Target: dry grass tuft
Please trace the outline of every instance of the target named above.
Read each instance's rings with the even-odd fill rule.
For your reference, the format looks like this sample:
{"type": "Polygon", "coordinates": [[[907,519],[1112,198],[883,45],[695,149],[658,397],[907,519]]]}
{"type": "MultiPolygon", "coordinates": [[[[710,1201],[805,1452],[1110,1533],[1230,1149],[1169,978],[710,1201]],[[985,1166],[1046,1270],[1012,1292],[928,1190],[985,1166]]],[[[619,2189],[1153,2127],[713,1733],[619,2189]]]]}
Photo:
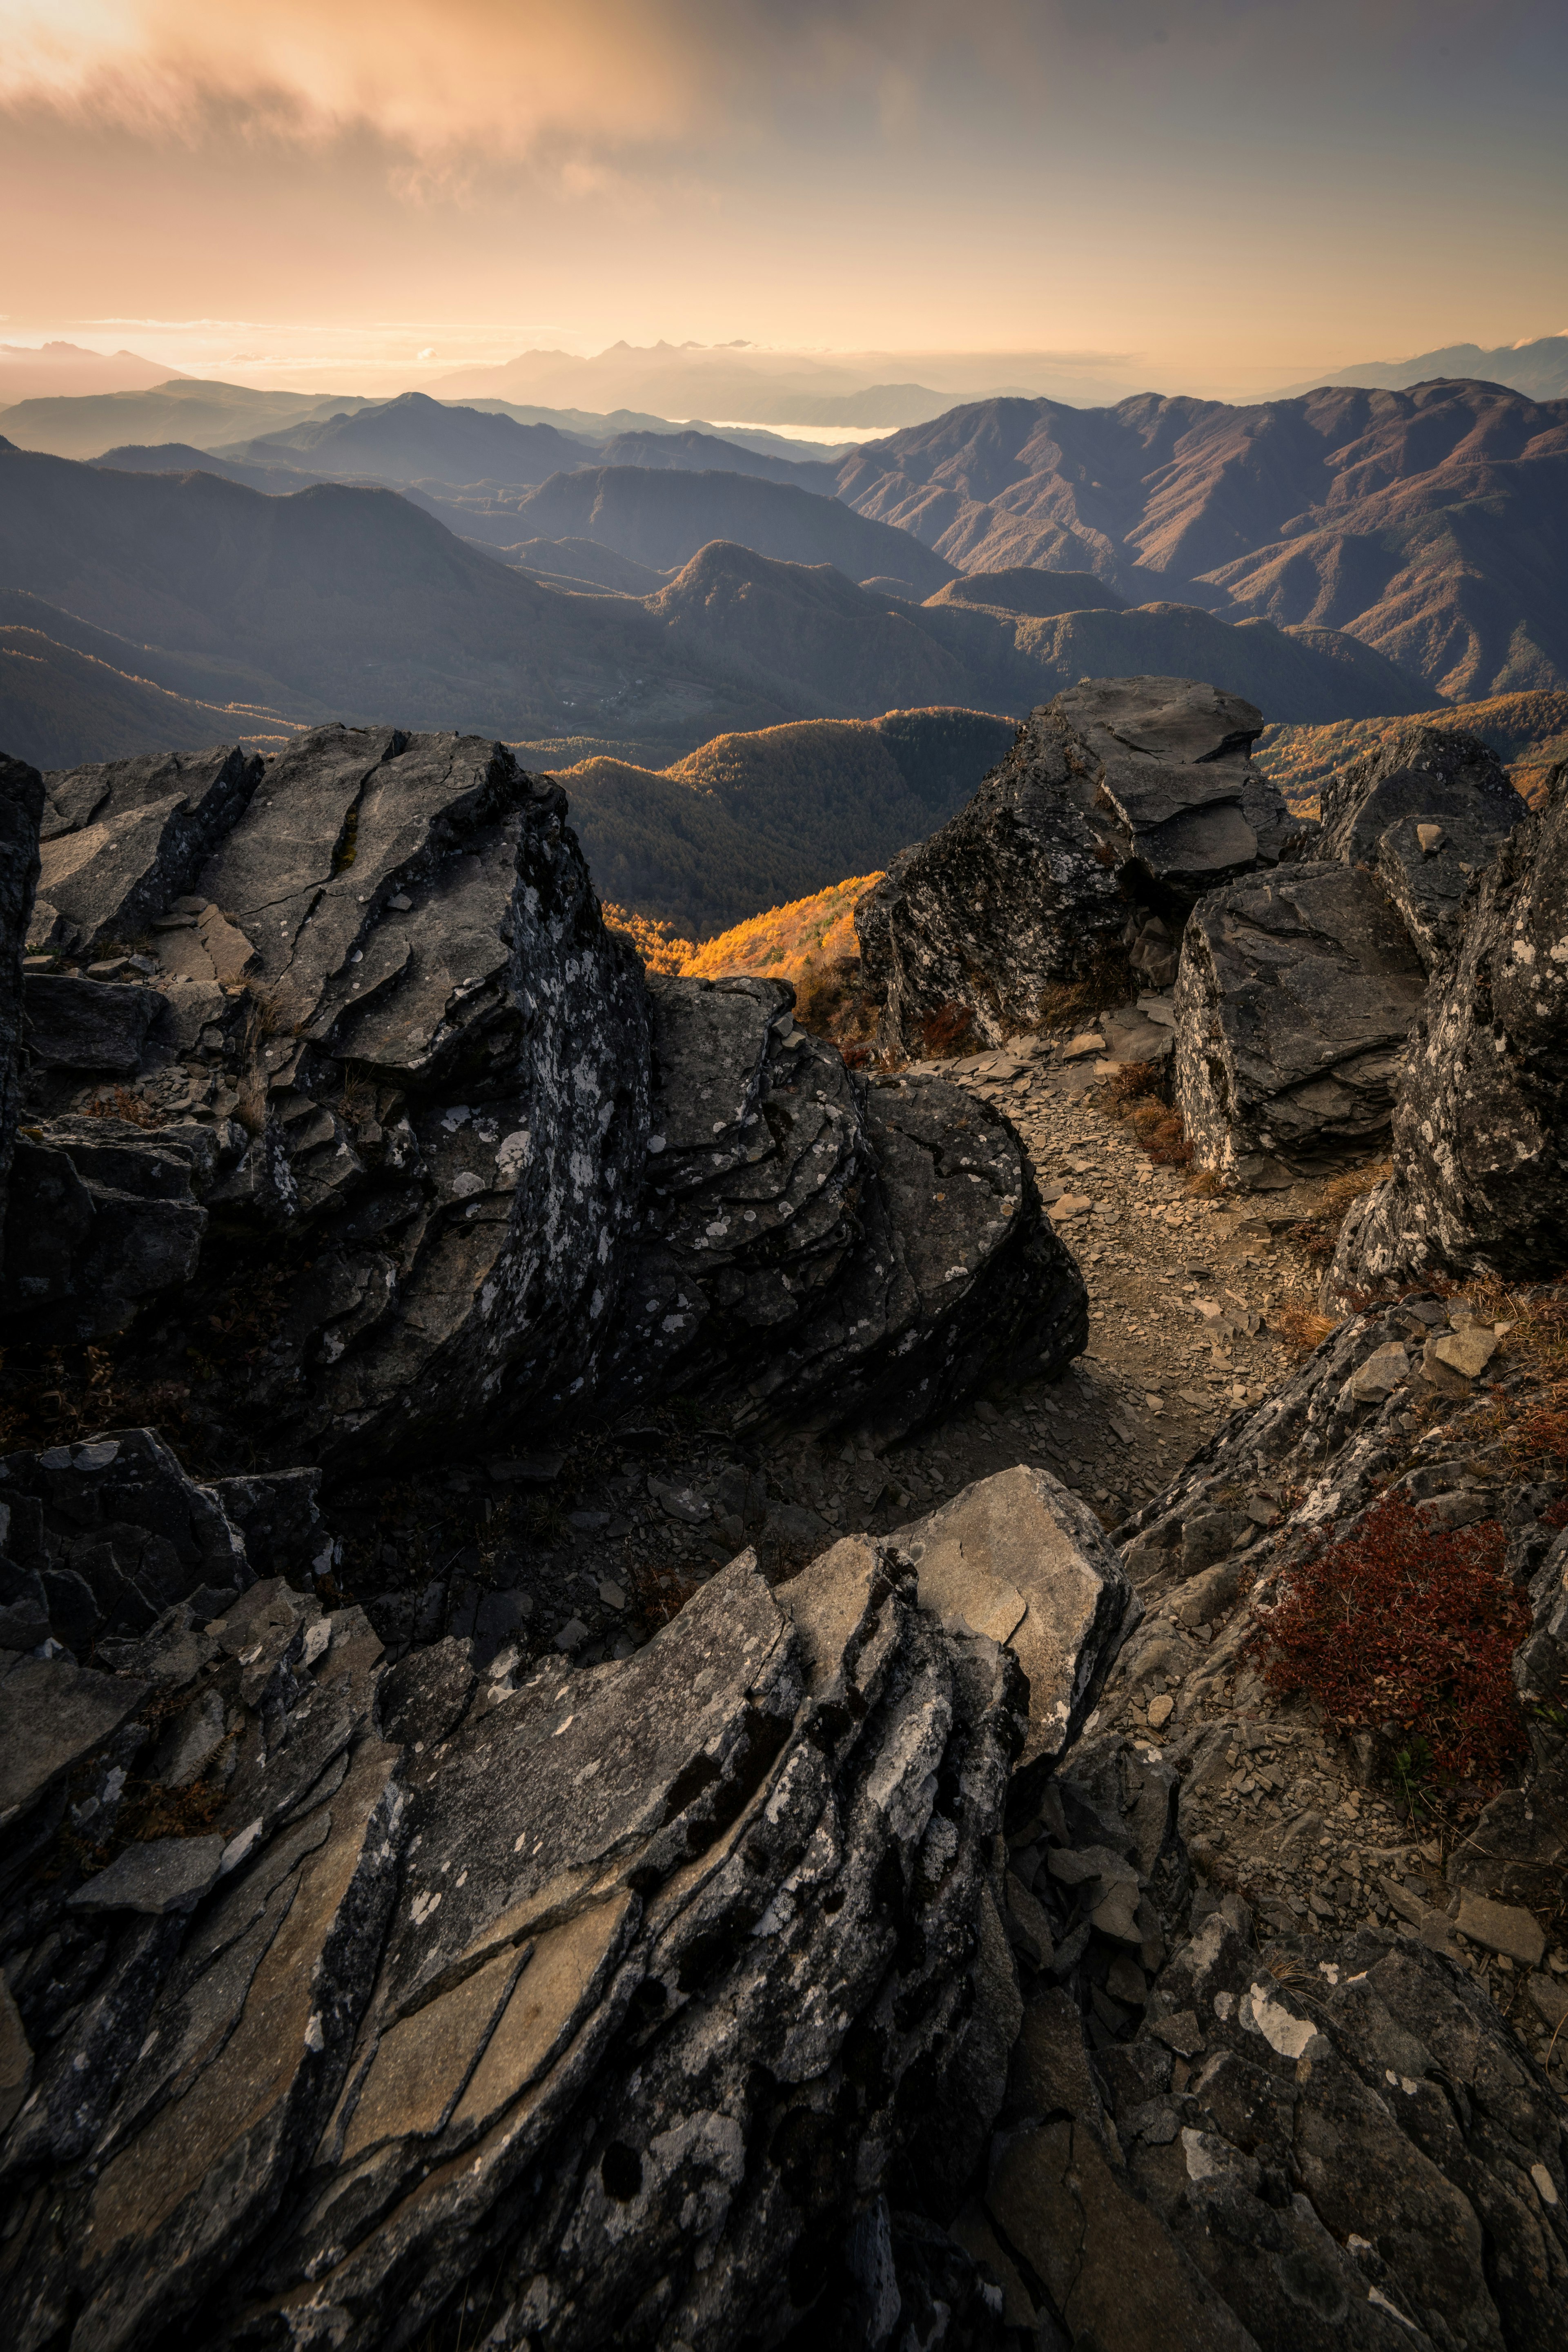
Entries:
{"type": "Polygon", "coordinates": [[[1353,1202],[1373,1190],[1392,1173],[1392,1160],[1384,1160],[1334,1178],[1326,1184],[1319,1208],[1312,1216],[1289,1230],[1286,1238],[1289,1244],[1315,1265],[1325,1264],[1332,1256],[1348,1212],[1353,1202]]]}
{"type": "Polygon", "coordinates": [[[1267,1316],[1268,1328],[1283,1340],[1300,1360],[1313,1352],[1337,1326],[1334,1319],[1320,1313],[1301,1302],[1290,1301],[1269,1307],[1267,1316]]]}

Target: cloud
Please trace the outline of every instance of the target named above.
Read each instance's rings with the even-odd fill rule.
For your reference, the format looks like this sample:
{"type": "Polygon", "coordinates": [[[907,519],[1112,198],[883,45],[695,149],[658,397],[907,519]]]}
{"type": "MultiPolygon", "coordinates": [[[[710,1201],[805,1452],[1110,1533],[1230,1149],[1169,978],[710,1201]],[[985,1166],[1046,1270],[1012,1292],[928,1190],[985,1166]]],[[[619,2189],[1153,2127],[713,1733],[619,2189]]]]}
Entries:
{"type": "MultiPolygon", "coordinates": [[[[595,146],[709,137],[768,105],[773,92],[812,82],[876,81],[897,71],[894,15],[879,0],[0,0],[0,103],[111,121],[152,134],[192,134],[237,107],[263,135],[320,140],[365,129],[425,159],[478,142],[512,154],[563,136],[595,146]]],[[[920,48],[922,23],[945,14],[938,0],[907,0],[902,39],[920,48]]]]}
{"type": "Polygon", "coordinates": [[[508,157],[574,142],[585,152],[681,142],[692,150],[733,145],[774,119],[863,106],[867,122],[891,135],[939,121],[973,91],[1015,116],[1067,87],[1138,70],[1170,71],[1173,57],[1261,72],[1290,52],[1296,77],[1334,58],[1344,31],[1361,63],[1483,16],[1495,38],[1531,0],[1318,0],[1314,45],[1305,55],[1296,0],[0,0],[0,105],[111,123],[158,138],[243,131],[255,137],[321,142],[368,131],[426,164],[447,170],[464,148],[508,157]]]}

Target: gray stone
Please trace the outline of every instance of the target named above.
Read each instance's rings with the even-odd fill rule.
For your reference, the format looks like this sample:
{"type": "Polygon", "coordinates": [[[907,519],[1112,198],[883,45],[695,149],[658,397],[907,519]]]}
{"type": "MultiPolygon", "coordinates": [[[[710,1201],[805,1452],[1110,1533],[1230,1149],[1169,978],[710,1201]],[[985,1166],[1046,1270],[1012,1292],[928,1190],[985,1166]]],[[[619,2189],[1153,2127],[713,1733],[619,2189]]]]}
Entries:
{"type": "Polygon", "coordinates": [[[63,951],[84,959],[110,940],[127,941],[168,910],[174,898],[191,889],[204,860],[243,812],[263,773],[263,760],[234,745],[207,751],[149,755],[48,774],[40,893],[60,917],[63,951]]]}
{"type": "Polygon", "coordinates": [[[1393,1176],[1350,1208],[1326,1286],[1330,1298],[1387,1283],[1405,1284],[1424,1271],[1467,1275],[1481,1269],[1510,1281],[1534,1281],[1563,1262],[1562,1234],[1568,1224],[1568,766],[1550,777],[1543,803],[1517,826],[1486,875],[1453,971],[1437,975],[1412,1045],[1394,1125],[1393,1176]]]}
{"type": "Polygon", "coordinates": [[[1321,793],[1321,831],[1306,854],[1316,859],[1367,866],[1386,891],[1428,971],[1458,949],[1478,877],[1489,866],[1527,811],[1496,753],[1476,737],[1457,730],[1415,727],[1400,730],[1332,778],[1321,793]]]}
{"type": "Polygon", "coordinates": [[[171,1606],[200,1594],[215,1608],[237,1598],[255,1580],[240,1538],[214,1491],[189,1479],[153,1430],[136,1429],[113,1432],[92,1443],[9,1455],[0,1465],[0,1495],[8,1518],[5,1551],[22,1571],[41,1573],[57,1632],[84,1654],[104,1637],[145,1635],[171,1606]],[[69,1617],[61,1614],[66,1590],[74,1595],[69,1617]]]}
{"type": "Polygon", "coordinates": [[[129,986],[67,975],[32,973],[26,978],[25,999],[28,1051],[50,1067],[121,1075],[137,1072],[145,1054],[150,1034],[163,1024],[166,1010],[163,993],[153,986],[129,986]]]}
{"type": "Polygon", "coordinates": [[[1383,1403],[1409,1375],[1410,1360],[1405,1348],[1398,1341],[1390,1341],[1375,1350],[1357,1368],[1348,1385],[1349,1396],[1357,1403],[1383,1403]]]}
{"type": "Polygon", "coordinates": [[[1530,1969],[1539,1966],[1545,1948],[1545,1934],[1532,1914],[1518,1906],[1497,1903],[1466,1890],[1461,1895],[1456,1924],[1458,1933],[1487,1949],[1506,1955],[1530,1969]]]}
{"type": "Polygon", "coordinates": [[[109,1866],[88,1880],[71,1898],[73,1907],[86,1912],[124,1910],[160,1916],[192,1909],[216,1880],[225,1845],[222,1836],[169,1837],[126,1847],[109,1866]]]}
{"type": "Polygon", "coordinates": [[[1092,1513],[1047,1470],[1018,1467],[980,1481],[928,1517],[899,1530],[894,1538],[916,1565],[921,1600],[952,1627],[966,1627],[1010,1648],[1029,1679],[1029,1724],[1019,1768],[1057,1759],[1088,1716],[1120,1643],[1142,1612],[1123,1569],[1092,1513]]]}
{"type": "Polygon", "coordinates": [[[84,1343],[124,1333],[149,1305],[167,1298],[195,1274],[208,1216],[204,1201],[221,1173],[220,1145],[214,1129],[184,1126],[149,1131],[116,1118],[68,1117],[50,1122],[41,1139],[19,1139],[7,1225],[14,1249],[4,1294],[12,1338],[43,1345],[84,1343]]]}
{"type": "Polygon", "coordinates": [[[1175,1001],[1178,1024],[1175,1097],[1200,1163],[1243,1185],[1309,1173],[1326,1153],[1366,1150],[1390,1125],[1402,1054],[1426,991],[1426,972],[1400,922],[1370,875],[1339,866],[1297,865],[1213,892],[1198,905],[1188,923],[1175,1001]]]}

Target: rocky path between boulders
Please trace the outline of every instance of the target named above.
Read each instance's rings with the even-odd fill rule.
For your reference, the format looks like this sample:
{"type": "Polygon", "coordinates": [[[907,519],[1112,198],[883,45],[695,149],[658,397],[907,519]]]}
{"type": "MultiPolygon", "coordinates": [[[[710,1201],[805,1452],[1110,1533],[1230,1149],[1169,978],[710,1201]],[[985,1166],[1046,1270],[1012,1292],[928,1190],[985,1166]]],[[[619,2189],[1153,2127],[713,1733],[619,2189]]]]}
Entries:
{"type": "MultiPolygon", "coordinates": [[[[1287,1376],[1299,1349],[1268,1322],[1310,1302],[1310,1270],[1284,1236],[1312,1211],[1322,1186],[1238,1197],[1194,1193],[1181,1170],[1154,1165],[1105,1106],[1105,1072],[1058,1038],[942,1066],[942,1072],[1006,1112],[1024,1139],[1056,1223],[1079,1256],[1090,1294],[1089,1348],[1060,1381],[995,1391],[885,1451],[845,1436],[742,1447],[713,1424],[685,1431],[668,1414],[559,1455],[520,1456],[455,1476],[439,1537],[447,1569],[376,1608],[392,1637],[478,1634],[482,1655],[563,1654],[582,1666],[627,1655],[748,1541],[770,1575],[785,1575],[837,1533],[889,1534],[982,1479],[1018,1465],[1048,1468],[1115,1532],[1146,1508],[1192,1457],[1287,1376]]],[[[1459,1898],[1446,1875],[1454,1840],[1437,1822],[1410,1822],[1353,1750],[1294,1702],[1276,1701],[1239,1650],[1253,1622],[1253,1573],[1289,1501],[1286,1485],[1262,1477],[1227,1496],[1229,1567],[1175,1584],[1168,1569],[1133,1570],[1160,1639],[1130,1645],[1096,1721],[1182,1772],[1181,1830],[1213,1886],[1240,1893],[1280,1932],[1411,1928],[1468,1967],[1542,2060],[1568,2082],[1568,1933],[1559,1919],[1542,1944],[1512,1915],[1468,1939],[1455,1931],[1459,1898]]],[[[396,1533],[380,1542],[384,1569],[401,1559],[396,1533]]],[[[920,1086],[920,1068],[882,1084],[920,1086]]]]}

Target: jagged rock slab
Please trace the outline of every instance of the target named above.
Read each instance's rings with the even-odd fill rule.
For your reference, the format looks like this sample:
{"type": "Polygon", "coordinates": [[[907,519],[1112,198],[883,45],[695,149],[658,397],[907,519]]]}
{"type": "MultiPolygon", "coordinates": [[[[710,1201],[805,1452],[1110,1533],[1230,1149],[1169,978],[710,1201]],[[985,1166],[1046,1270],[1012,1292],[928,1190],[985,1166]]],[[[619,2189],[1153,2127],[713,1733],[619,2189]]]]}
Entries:
{"type": "Polygon", "coordinates": [[[1176,1098],[1198,1161],[1239,1184],[1285,1183],[1334,1152],[1364,1151],[1388,1130],[1402,1055],[1425,994],[1426,970],[1377,882],[1364,870],[1300,863],[1216,890],[1201,901],[1187,922],[1174,1003],[1177,1021],[1176,1098]]]}
{"type": "Polygon", "coordinates": [[[1121,1641],[1134,1628],[1142,1611],[1119,1558],[1091,1511],[1047,1470],[1021,1466],[979,1482],[892,1538],[916,1564],[921,1601],[950,1626],[965,1626],[1009,1647],[1029,1679],[1029,1724],[1018,1768],[1057,1761],[1082,1727],[1121,1641]]]}
{"type": "MultiPolygon", "coordinates": [[[[200,851],[138,867],[140,900],[163,922],[195,879],[196,906],[220,908],[248,981],[239,992],[174,970],[142,990],[50,976],[57,1063],[127,1070],[141,1015],[152,1008],[139,1062],[151,1117],[167,1116],[171,1029],[189,1069],[215,1068],[199,1149],[183,1124],[132,1134],[121,1122],[56,1117],[43,1126],[25,1220],[38,1244],[10,1300],[23,1336],[40,1342],[119,1332],[151,1306],[222,1328],[256,1319],[268,1339],[225,1406],[274,1456],[395,1448],[514,1414],[533,1400],[562,1403],[590,1365],[618,1300],[617,1240],[634,1221],[646,1133],[647,1025],[639,968],[603,927],[559,791],[529,779],[502,748],[476,739],[325,728],[300,738],[257,780],[222,770],[202,801],[200,851]],[[213,1209],[224,1217],[221,1246],[203,1249],[213,1209]],[[96,1034],[122,1013],[124,1050],[96,1034]]],[[[159,809],[157,763],[132,762],[53,780],[58,852],[77,854],[133,787],[159,809]]],[[[184,1352],[177,1322],[163,1343],[175,1359],[184,1352]]]]}
{"type": "Polygon", "coordinates": [[[0,755],[0,1234],[3,1237],[11,1159],[20,1107],[17,1060],[24,1037],[23,965],[39,869],[38,826],[44,803],[44,782],[38,772],[22,761],[0,755]]]}
{"type": "Polygon", "coordinates": [[[1039,1023],[1050,993],[1096,962],[1108,968],[1117,960],[1127,908],[1115,875],[1107,822],[1094,812],[1092,787],[1072,762],[1078,739],[1047,708],[1031,715],[1008,757],[984,781],[967,807],[922,844],[895,858],[883,881],[857,905],[855,920],[867,986],[884,999],[883,1034],[890,1045],[915,1057],[946,1049],[941,1024],[968,1014],[968,1034],[993,1045],[1039,1023]]]}
{"type": "MultiPolygon", "coordinates": [[[[973,1925],[998,1899],[989,1860],[1024,1720],[1023,1677],[989,1638],[942,1630],[896,1554],[858,1538],[841,1542],[773,1594],[744,1553],[631,1661],[585,1673],[548,1665],[527,1680],[422,1675],[417,1655],[390,1673],[358,1610],[332,1614],[278,1581],[251,1586],[205,1627],[178,1607],[140,1639],[104,1641],[107,1749],[47,1759],[92,1798],[93,1869],[80,1842],[0,1932],[17,2000],[6,2072],[25,2091],[0,2152],[16,2221],[1,2299],[8,2341],[36,2352],[64,2339],[113,2352],[181,2333],[215,2347],[280,2340],[375,2347],[416,2336],[467,2291],[488,2298],[500,2338],[583,2347],[659,2332],[716,2348],[833,2310],[841,2244],[857,2271],[857,2231],[910,2133],[905,2083],[973,2074],[975,1971],[984,1971],[984,2029],[1017,2010],[1005,1940],[973,1925]],[[166,1774],[194,1754],[180,1785],[198,1836],[124,1843],[127,1771],[166,1774]]],[[[927,2247],[921,2261],[973,2285],[961,2255],[927,2247]]]]}
{"type": "Polygon", "coordinates": [[[1399,730],[1372,753],[1344,768],[1325,786],[1321,800],[1321,832],[1302,850],[1306,856],[1368,867],[1387,891],[1427,970],[1457,950],[1462,934],[1467,906],[1479,880],[1527,812],[1495,752],[1473,735],[1421,727],[1399,730]]]}
{"type": "Polygon", "coordinates": [[[100,1636],[142,1634],[176,1602],[188,1602],[211,1618],[255,1579],[241,1538],[214,1489],[191,1482],[153,1431],[142,1428],[118,1431],[90,1441],[10,1455],[0,1462],[0,1645],[35,1648],[50,1633],[85,1660],[100,1636]]]}
{"type": "Polygon", "coordinates": [[[49,773],[43,824],[39,896],[58,915],[49,940],[56,952],[85,956],[111,940],[123,944],[140,934],[181,894],[188,892],[205,858],[239,816],[262,776],[264,761],[236,745],[192,752],[155,754],[49,773]]]}
{"type": "Polygon", "coordinates": [[[1119,821],[1121,853],[1152,883],[1183,899],[1259,864],[1275,864],[1294,824],[1277,787],[1249,762],[1250,746],[1264,730],[1263,714],[1240,698],[1187,679],[1141,677],[1086,681],[1059,694],[1048,707],[1077,732],[1099,762],[1095,803],[1119,821]]]}
{"type": "Polygon", "coordinates": [[[1394,1172],[1388,1181],[1351,1207],[1325,1286],[1331,1298],[1370,1286],[1405,1282],[1425,1271],[1462,1274],[1483,1268],[1509,1280],[1540,1280],[1568,1262],[1568,768],[1559,767],[1549,780],[1544,804],[1515,829],[1485,877],[1454,970],[1436,978],[1411,1047],[1394,1123],[1394,1172]]]}
{"type": "Polygon", "coordinates": [[[1033,712],[1007,759],[984,780],[970,805],[926,842],[901,855],[855,911],[867,987],[883,1000],[886,1042],[910,1056],[952,1049],[954,1019],[989,1044],[1038,1024],[1062,985],[1097,977],[1113,994],[1128,946],[1143,945],[1140,971],[1164,974],[1162,942],[1135,902],[1152,898],[1163,912],[1184,911],[1201,889],[1278,859],[1290,826],[1282,799],[1246,756],[1264,721],[1253,706],[1185,679],[1088,680],[1033,712]]]}

